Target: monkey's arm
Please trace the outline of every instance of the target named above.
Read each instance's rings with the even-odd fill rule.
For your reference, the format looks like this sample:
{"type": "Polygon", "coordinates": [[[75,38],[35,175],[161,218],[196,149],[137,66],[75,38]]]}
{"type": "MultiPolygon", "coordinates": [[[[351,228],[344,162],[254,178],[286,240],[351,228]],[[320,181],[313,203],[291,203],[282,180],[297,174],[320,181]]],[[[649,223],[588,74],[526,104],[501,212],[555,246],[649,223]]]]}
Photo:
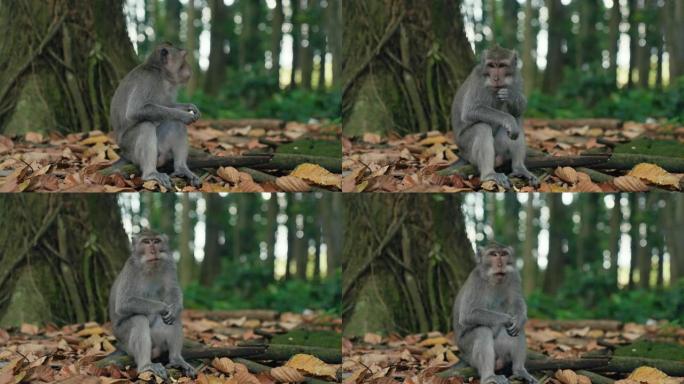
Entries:
{"type": "Polygon", "coordinates": [[[195,115],[185,110],[164,106],[152,103],[146,103],[139,107],[132,107],[127,109],[126,118],[130,120],[138,122],[143,121],[152,121],[177,120],[187,124],[196,120],[193,120],[195,115]]]}
{"type": "Polygon", "coordinates": [[[463,108],[462,120],[469,125],[479,122],[483,122],[489,124],[494,128],[502,125],[509,133],[514,132],[519,132],[520,129],[515,118],[510,114],[499,110],[495,108],[484,105],[479,105],[472,108],[463,108]]]}
{"type": "Polygon", "coordinates": [[[167,324],[173,324],[180,315],[183,308],[182,301],[182,291],[177,281],[172,283],[174,284],[164,298],[164,302],[168,305],[167,309],[162,313],[162,317],[163,321],[167,324]]]}
{"type": "Polygon", "coordinates": [[[116,301],[115,311],[119,316],[125,317],[136,314],[153,315],[168,309],[168,305],[160,301],[148,299],[136,296],[129,296],[116,301]]]}

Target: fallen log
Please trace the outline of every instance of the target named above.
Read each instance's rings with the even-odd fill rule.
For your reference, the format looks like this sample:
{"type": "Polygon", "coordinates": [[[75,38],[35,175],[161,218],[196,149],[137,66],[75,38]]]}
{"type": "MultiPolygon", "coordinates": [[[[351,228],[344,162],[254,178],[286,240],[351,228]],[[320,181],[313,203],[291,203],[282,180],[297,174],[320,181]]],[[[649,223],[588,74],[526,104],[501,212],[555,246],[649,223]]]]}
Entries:
{"type": "Polygon", "coordinates": [[[528,324],[535,328],[551,328],[555,330],[564,330],[588,327],[592,329],[597,329],[607,331],[616,331],[620,329],[621,323],[615,320],[538,320],[528,320],[528,324]]]}
{"type": "Polygon", "coordinates": [[[253,360],[264,360],[285,361],[297,354],[305,354],[314,355],[325,362],[335,364],[341,364],[342,362],[341,348],[336,349],[332,348],[316,347],[299,345],[269,344],[264,352],[256,355],[248,356],[253,360]]]}
{"type": "Polygon", "coordinates": [[[577,127],[582,127],[586,126],[607,129],[616,129],[622,126],[622,121],[617,119],[605,118],[570,119],[550,119],[528,118],[524,120],[524,125],[531,127],[546,127],[546,126],[559,129],[563,129],[577,127]]]}
{"type": "Polygon", "coordinates": [[[278,312],[273,310],[251,309],[247,309],[243,310],[208,311],[198,310],[185,310],[186,314],[192,318],[206,318],[214,320],[238,319],[244,317],[248,319],[252,319],[270,321],[276,320],[278,316],[278,312]]]}
{"type": "MultiPolygon", "coordinates": [[[[261,354],[266,350],[266,346],[242,346],[238,347],[212,348],[184,348],[181,355],[187,360],[221,357],[244,357],[255,356],[261,354]]],[[[110,365],[114,365],[119,367],[132,366],[135,364],[134,360],[128,355],[118,350],[98,361],[95,365],[98,367],[105,367],[110,365]]]]}
{"type": "Polygon", "coordinates": [[[287,123],[283,120],[275,119],[220,119],[216,120],[201,120],[193,125],[197,127],[210,127],[220,129],[243,128],[245,127],[260,128],[267,130],[283,129],[287,123]]]}
{"type": "MultiPolygon", "coordinates": [[[[233,361],[237,363],[243,364],[247,367],[249,371],[253,373],[269,372],[273,368],[247,359],[242,358],[238,358],[233,361]]],[[[331,382],[322,380],[305,376],[305,382],[311,384],[326,384],[331,382]]]]}
{"type": "MultiPolygon", "coordinates": [[[[561,156],[529,157],[525,160],[525,164],[528,169],[552,168],[561,167],[576,167],[583,166],[585,167],[598,165],[608,161],[608,157],[604,155],[587,155],[585,156],[561,156]]],[[[442,176],[449,176],[454,174],[469,175],[473,175],[478,173],[477,169],[474,165],[468,164],[455,164],[435,173],[442,176]]],[[[511,169],[509,164],[497,168],[498,171],[507,171],[511,169]]]]}
{"type": "Polygon", "coordinates": [[[636,154],[613,153],[606,162],[599,164],[590,166],[591,168],[598,169],[630,170],[636,165],[640,163],[651,163],[659,166],[669,172],[680,173],[684,173],[684,158],[680,158],[660,156],[636,154]]]}

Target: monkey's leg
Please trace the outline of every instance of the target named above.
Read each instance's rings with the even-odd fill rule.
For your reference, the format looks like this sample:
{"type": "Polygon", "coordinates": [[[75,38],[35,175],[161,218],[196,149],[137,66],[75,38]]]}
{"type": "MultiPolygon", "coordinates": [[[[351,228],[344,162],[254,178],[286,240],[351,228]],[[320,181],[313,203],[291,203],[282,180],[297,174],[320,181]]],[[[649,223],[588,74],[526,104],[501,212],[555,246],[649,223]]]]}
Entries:
{"type": "Polygon", "coordinates": [[[187,136],[187,128],[183,123],[176,121],[165,121],[157,127],[159,162],[165,162],[168,158],[172,157],[174,162],[174,171],[171,176],[186,177],[192,186],[198,187],[201,183],[198,177],[188,168],[187,163],[188,152],[189,148],[187,136]]]}
{"type": "Polygon", "coordinates": [[[164,366],[159,363],[151,363],[152,341],[150,329],[150,322],[147,316],[139,315],[131,317],[123,322],[118,328],[117,336],[122,344],[123,349],[134,358],[138,373],[149,371],[164,379],[168,379],[168,374],[164,366]]]}
{"type": "Polygon", "coordinates": [[[480,376],[480,382],[483,384],[495,383],[493,384],[509,384],[508,380],[503,376],[494,374],[496,357],[494,345],[494,336],[491,328],[487,327],[477,327],[472,330],[462,337],[459,344],[459,349],[466,352],[466,358],[470,365],[476,368],[480,376]]]}
{"type": "Polygon", "coordinates": [[[525,179],[535,188],[540,185],[540,180],[525,167],[526,150],[525,135],[521,133],[515,140],[511,140],[503,130],[498,130],[496,138],[496,148],[501,148],[501,152],[506,152],[503,157],[511,159],[512,167],[511,176],[517,176],[525,179]]]}
{"type": "Polygon", "coordinates": [[[513,337],[509,336],[503,329],[497,336],[495,340],[495,353],[499,361],[499,358],[503,366],[509,362],[512,363],[513,376],[523,379],[526,383],[536,384],[538,381],[525,369],[524,365],[526,358],[526,342],[524,332],[519,333],[517,336],[513,337]]]}
{"type": "MultiPolygon", "coordinates": [[[[477,167],[482,181],[492,180],[505,188],[510,188],[511,184],[507,177],[502,173],[496,173],[494,170],[495,156],[496,156],[493,129],[490,125],[483,123],[477,123],[467,128],[459,135],[459,147],[463,149],[463,154],[466,160],[477,167]]],[[[502,129],[498,131],[506,131],[502,129]]]]}
{"type": "Polygon", "coordinates": [[[164,173],[158,172],[156,167],[157,163],[158,150],[156,128],[154,124],[147,122],[142,122],[132,129],[139,133],[137,137],[133,136],[135,141],[132,145],[133,149],[131,158],[130,160],[141,168],[143,180],[152,180],[156,181],[161,185],[168,189],[172,189],[173,185],[168,175],[164,173]]]}
{"type": "Polygon", "coordinates": [[[158,345],[164,350],[168,348],[169,358],[169,362],[166,366],[170,367],[179,368],[185,377],[196,378],[196,372],[193,366],[186,362],[182,357],[181,353],[183,342],[183,335],[181,321],[176,321],[170,325],[165,324],[159,319],[157,320],[153,328],[153,344],[158,345]]]}

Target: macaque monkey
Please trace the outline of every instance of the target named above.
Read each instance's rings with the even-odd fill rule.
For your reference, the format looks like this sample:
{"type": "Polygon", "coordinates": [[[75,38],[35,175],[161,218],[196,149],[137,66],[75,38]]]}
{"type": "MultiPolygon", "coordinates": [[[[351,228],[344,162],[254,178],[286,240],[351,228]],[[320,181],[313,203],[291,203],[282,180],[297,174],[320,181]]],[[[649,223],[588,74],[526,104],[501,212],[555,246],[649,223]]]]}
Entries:
{"type": "Polygon", "coordinates": [[[182,309],[182,293],[177,277],[176,266],[169,249],[167,236],[148,230],[144,230],[132,238],[132,253],[114,282],[109,296],[109,314],[114,334],[118,341],[118,348],[130,355],[135,361],[138,373],[145,371],[150,371],[161,378],[168,379],[167,369],[161,363],[152,363],[151,359],[157,358],[162,354],[168,352],[169,366],[179,368],[185,376],[196,378],[195,369],[182,358],[181,353],[183,342],[183,330],[180,316],[182,309]]]}
{"type": "Polygon", "coordinates": [[[193,186],[200,186],[200,180],[187,166],[188,149],[187,130],[186,125],[198,120],[201,114],[194,104],[180,104],[176,102],[178,88],[189,80],[192,71],[186,61],[187,51],[179,49],[168,43],[163,43],[155,48],[143,64],[138,66],[125,76],[117,88],[112,99],[110,111],[110,120],[113,127],[116,140],[120,148],[122,158],[140,167],[143,180],[154,180],[167,189],[172,189],[173,185],[169,176],[156,170],[172,158],[174,171],[171,176],[186,177],[193,186]]]}
{"type": "Polygon", "coordinates": [[[474,165],[478,168],[481,180],[493,180],[502,187],[511,188],[511,183],[505,174],[495,172],[494,168],[510,160],[512,164],[512,175],[527,179],[531,185],[536,187],[540,184],[538,178],[525,167],[526,150],[525,137],[522,126],[522,114],[526,108],[527,102],[523,94],[522,79],[517,67],[518,59],[516,52],[496,45],[484,52],[481,61],[473,70],[458,90],[453,102],[451,115],[455,138],[460,150],[460,156],[463,161],[474,165]]]}
{"type": "Polygon", "coordinates": [[[509,382],[503,375],[495,375],[495,369],[500,369],[511,362],[513,374],[529,383],[537,383],[536,379],[528,373],[524,366],[526,355],[526,344],[524,325],[527,319],[527,311],[521,288],[521,278],[514,265],[514,254],[512,248],[496,244],[492,244],[478,251],[478,264],[469,276],[456,297],[453,309],[453,322],[456,341],[462,356],[469,364],[477,369],[480,376],[480,383],[505,384],[509,382]]]}

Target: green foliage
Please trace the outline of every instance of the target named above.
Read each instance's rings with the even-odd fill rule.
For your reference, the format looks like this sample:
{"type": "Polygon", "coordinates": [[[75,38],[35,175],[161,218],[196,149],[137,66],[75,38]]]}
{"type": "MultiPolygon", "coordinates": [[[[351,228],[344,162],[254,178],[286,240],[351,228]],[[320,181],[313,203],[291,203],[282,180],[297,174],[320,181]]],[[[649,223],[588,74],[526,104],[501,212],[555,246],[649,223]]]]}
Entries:
{"type": "Polygon", "coordinates": [[[290,345],[303,345],[315,347],[330,348],[341,348],[341,338],[339,333],[335,331],[329,330],[295,329],[284,334],[275,334],[271,340],[271,343],[275,344],[290,345]]]}
{"type": "Polygon", "coordinates": [[[303,139],[289,143],[280,145],[276,151],[277,153],[290,154],[296,154],[318,156],[336,157],[340,159],[342,151],[341,141],[303,139]]]}
{"type": "MultiPolygon", "coordinates": [[[[260,308],[272,309],[281,312],[290,311],[299,313],[306,309],[319,310],[324,310],[332,314],[340,315],[341,290],[341,274],[339,270],[331,276],[320,281],[309,281],[295,280],[273,281],[270,269],[264,264],[258,261],[231,262],[225,263],[219,276],[211,287],[204,287],[198,284],[193,284],[186,288],[184,294],[185,307],[196,308],[222,310],[260,308]]],[[[258,258],[248,258],[252,260],[258,258]]]]}
{"type": "Polygon", "coordinates": [[[575,270],[568,271],[564,280],[564,284],[559,290],[557,294],[553,296],[536,291],[527,299],[529,316],[537,318],[564,319],[611,318],[625,322],[630,321],[642,323],[649,319],[664,319],[681,325],[684,312],[684,279],[679,281],[667,290],[617,289],[617,284],[614,277],[608,277],[599,264],[585,270],[579,271],[575,270]]]}
{"type": "Polygon", "coordinates": [[[338,91],[329,91],[325,92],[299,89],[291,90],[282,90],[277,86],[275,78],[264,70],[258,70],[244,71],[239,73],[231,70],[218,96],[206,95],[199,89],[189,101],[186,94],[181,94],[181,99],[195,103],[206,118],[275,118],[290,121],[301,121],[305,122],[311,119],[322,119],[339,120],[340,112],[341,96],[338,91]]]}
{"type": "Polygon", "coordinates": [[[616,356],[639,357],[670,360],[679,361],[684,361],[684,346],[673,343],[669,343],[661,341],[656,342],[649,340],[639,340],[624,346],[620,346],[615,349],[614,354],[616,356]]]}
{"type": "Polygon", "coordinates": [[[530,96],[526,116],[531,117],[560,118],[611,117],[625,120],[644,121],[648,118],[663,118],[675,122],[684,122],[684,78],[680,78],[670,86],[662,90],[654,89],[626,89],[614,90],[612,80],[607,72],[599,69],[579,70],[572,69],[565,72],[564,82],[556,93],[552,95],[547,95],[535,90],[530,96]]]}

